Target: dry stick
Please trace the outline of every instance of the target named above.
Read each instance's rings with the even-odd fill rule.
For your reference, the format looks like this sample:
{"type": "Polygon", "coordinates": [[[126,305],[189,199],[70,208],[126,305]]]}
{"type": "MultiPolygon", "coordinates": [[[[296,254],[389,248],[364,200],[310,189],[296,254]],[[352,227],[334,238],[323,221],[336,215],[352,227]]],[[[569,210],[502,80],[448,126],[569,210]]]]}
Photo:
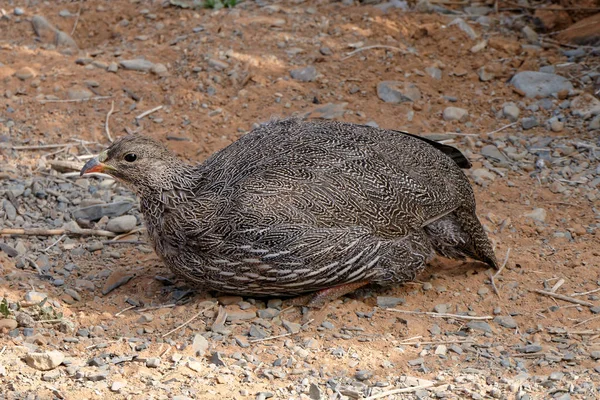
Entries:
{"type": "Polygon", "coordinates": [[[577,304],[589,307],[593,307],[595,305],[592,303],[564,295],[537,289],[534,290],[534,292],[543,295],[558,299],[576,304],[577,304]]]}
{"type": "Polygon", "coordinates": [[[113,241],[117,241],[122,238],[125,237],[138,233],[145,230],[145,228],[138,228],[131,230],[131,231],[120,234],[111,239],[113,241]]]}
{"type": "Polygon", "coordinates": [[[497,296],[500,297],[500,296],[499,292],[495,284],[495,279],[503,270],[506,266],[508,261],[511,250],[511,248],[508,248],[504,261],[502,265],[494,275],[489,274],[491,284],[497,296]]]}
{"type": "Polygon", "coordinates": [[[161,105],[146,111],[142,113],[135,117],[136,120],[139,120],[163,108],[163,106],[161,105]]]}
{"type": "Polygon", "coordinates": [[[3,346],[2,350],[0,352],[0,356],[5,352],[6,348],[6,346],[3,346]]]}
{"type": "Polygon", "coordinates": [[[82,102],[96,100],[100,100],[109,99],[113,96],[95,96],[93,97],[78,99],[54,100],[39,100],[39,102],[43,104],[48,103],[67,103],[82,102]]]}
{"type": "Polygon", "coordinates": [[[492,135],[508,128],[513,126],[517,125],[518,122],[513,122],[515,123],[508,124],[497,129],[493,131],[487,133],[486,135],[492,135]]]}
{"type": "Polygon", "coordinates": [[[284,334],[267,337],[266,338],[250,340],[249,342],[254,343],[266,341],[275,339],[279,338],[288,337],[299,333],[303,330],[302,329],[306,327],[314,321],[314,319],[311,319],[302,325],[298,331],[294,333],[290,332],[284,334]]]}
{"type": "Polygon", "coordinates": [[[24,228],[6,228],[4,229],[0,229],[0,236],[4,235],[31,236],[48,236],[69,235],[69,234],[85,236],[91,236],[95,235],[99,236],[112,237],[116,235],[115,233],[103,230],[87,229],[70,230],[64,229],[56,229],[34,228],[22,229],[24,228]]]}
{"type": "Polygon", "coordinates": [[[556,293],[559,288],[565,283],[565,280],[561,278],[550,290],[550,292],[556,293]]]}
{"type": "Polygon", "coordinates": [[[574,293],[570,296],[574,296],[573,297],[586,295],[598,292],[600,291],[600,288],[598,288],[590,291],[578,293],[574,293]]]}
{"type": "Polygon", "coordinates": [[[572,326],[574,327],[572,328],[577,327],[593,320],[599,319],[600,317],[600,316],[596,316],[587,319],[572,326]]]}
{"type": "Polygon", "coordinates": [[[60,241],[66,237],[66,234],[64,234],[61,236],[54,242],[49,246],[43,250],[43,252],[47,252],[49,250],[54,246],[60,242],[60,241]]]}
{"type": "Polygon", "coordinates": [[[79,19],[81,14],[82,6],[82,0],[80,0],[79,3],[79,7],[77,13],[75,22],[70,35],[73,36],[74,33],[77,27],[79,19]]]}
{"type": "Polygon", "coordinates": [[[371,45],[373,46],[368,46],[360,48],[346,54],[346,57],[345,57],[341,59],[342,61],[352,57],[360,52],[372,49],[376,49],[380,48],[397,51],[402,53],[405,54],[405,50],[401,49],[397,47],[385,45],[371,45]]]}
{"type": "Polygon", "coordinates": [[[138,306],[133,305],[131,306],[130,306],[120,311],[114,315],[116,317],[127,311],[137,307],[138,306]]]}
{"type": "Polygon", "coordinates": [[[168,332],[162,335],[163,338],[171,334],[186,326],[201,315],[203,313],[213,308],[214,308],[214,304],[210,305],[210,306],[206,307],[200,311],[188,320],[187,321],[168,332]]]}
{"type": "Polygon", "coordinates": [[[34,145],[26,146],[28,145],[22,146],[12,146],[11,149],[14,150],[41,150],[48,149],[61,148],[73,146],[76,144],[49,144],[47,145],[34,145]]]}
{"type": "Polygon", "coordinates": [[[114,99],[111,103],[111,107],[109,111],[106,116],[105,127],[105,132],[109,141],[110,141],[112,144],[113,140],[110,133],[109,124],[109,119],[114,110],[114,99]]]}
{"type": "Polygon", "coordinates": [[[385,397],[396,394],[405,393],[410,393],[415,392],[422,389],[428,388],[434,386],[434,382],[430,382],[419,386],[410,387],[406,388],[396,389],[391,390],[374,395],[368,397],[363,400],[373,400],[385,397]]]}
{"type": "Polygon", "coordinates": [[[400,345],[423,345],[444,344],[448,344],[469,343],[474,343],[474,339],[467,339],[465,340],[444,341],[437,341],[417,342],[402,342],[398,344],[400,345]]]}
{"type": "Polygon", "coordinates": [[[389,308],[383,310],[388,311],[402,313],[407,314],[422,315],[426,315],[434,317],[445,318],[451,318],[469,320],[490,320],[494,318],[491,316],[472,316],[462,315],[443,313],[427,312],[413,311],[402,310],[389,308]]]}

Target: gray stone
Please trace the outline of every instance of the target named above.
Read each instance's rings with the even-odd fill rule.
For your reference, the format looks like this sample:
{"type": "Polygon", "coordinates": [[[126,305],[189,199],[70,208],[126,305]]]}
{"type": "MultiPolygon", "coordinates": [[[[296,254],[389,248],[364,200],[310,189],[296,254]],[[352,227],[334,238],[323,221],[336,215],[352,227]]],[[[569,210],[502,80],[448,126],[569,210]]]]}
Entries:
{"type": "Polygon", "coordinates": [[[483,66],[478,69],[477,73],[479,77],[480,81],[485,82],[493,80],[495,78],[495,74],[492,72],[487,70],[485,66],[483,66]]]}
{"type": "Polygon", "coordinates": [[[217,352],[213,352],[210,357],[210,363],[215,365],[218,366],[224,366],[226,365],[224,361],[222,359],[221,353],[217,352]]]}
{"type": "Polygon", "coordinates": [[[487,333],[493,333],[493,331],[491,327],[487,322],[473,320],[475,321],[470,321],[465,325],[469,328],[473,330],[481,331],[487,333]]]}
{"type": "Polygon", "coordinates": [[[559,371],[554,371],[549,375],[549,379],[552,381],[559,381],[564,377],[564,373],[563,373],[559,371]]]}
{"type": "Polygon", "coordinates": [[[498,148],[495,145],[491,144],[483,147],[480,152],[483,156],[492,161],[500,163],[508,163],[508,160],[504,154],[500,152],[498,148]]]}
{"type": "Polygon", "coordinates": [[[356,379],[360,381],[364,381],[369,379],[373,376],[373,372],[366,370],[358,370],[355,375],[356,379]]]}
{"type": "Polygon", "coordinates": [[[133,208],[134,203],[129,201],[122,201],[124,202],[119,202],[104,204],[97,204],[85,207],[79,208],[73,211],[73,218],[78,219],[83,219],[92,221],[96,221],[104,216],[111,217],[116,217],[124,214],[133,208]]]}
{"type": "Polygon", "coordinates": [[[24,356],[23,359],[30,367],[40,370],[44,371],[51,370],[59,366],[63,362],[65,357],[63,353],[59,351],[48,351],[50,352],[38,353],[30,353],[24,356]]]}
{"type": "Polygon", "coordinates": [[[585,93],[574,98],[570,103],[571,113],[575,116],[580,117],[584,119],[588,119],[596,115],[600,115],[600,101],[593,94],[585,93]]]}
{"type": "Polygon", "coordinates": [[[21,68],[15,72],[15,76],[19,79],[23,81],[34,77],[37,75],[35,71],[32,68],[28,67],[23,67],[21,68]]]}
{"type": "Polygon", "coordinates": [[[298,81],[305,82],[311,82],[315,80],[317,76],[317,69],[313,66],[306,66],[308,67],[299,68],[289,71],[292,78],[298,81]]]}
{"type": "Polygon", "coordinates": [[[94,93],[84,87],[76,86],[75,87],[69,88],[67,92],[67,98],[73,100],[79,100],[88,99],[94,96],[94,93]]]}
{"type": "Polygon", "coordinates": [[[539,125],[539,124],[538,120],[534,117],[526,117],[521,120],[521,125],[524,130],[528,130],[535,127],[539,125]]]}
{"type": "Polygon", "coordinates": [[[548,120],[548,124],[550,128],[553,132],[561,132],[564,128],[564,122],[560,121],[557,117],[553,117],[548,120]]]}
{"type": "Polygon", "coordinates": [[[590,357],[595,360],[596,360],[600,359],[600,351],[593,351],[590,353],[590,357]]]}
{"type": "Polygon", "coordinates": [[[442,72],[439,68],[435,67],[429,67],[425,68],[425,70],[430,77],[437,80],[441,80],[442,76],[442,72]]]}
{"type": "Polygon", "coordinates": [[[30,291],[26,293],[25,297],[25,301],[33,303],[39,303],[41,302],[49,296],[45,293],[43,293],[35,291],[30,291]]]}
{"type": "Polygon", "coordinates": [[[294,334],[299,332],[301,328],[301,325],[297,323],[292,322],[285,320],[283,320],[282,323],[284,327],[289,333],[294,334]]]}
{"type": "Polygon", "coordinates": [[[10,221],[15,221],[15,220],[17,216],[17,211],[13,204],[9,200],[5,199],[3,201],[3,208],[6,214],[6,218],[10,221]]]}
{"type": "Polygon", "coordinates": [[[379,98],[385,102],[392,103],[413,102],[418,100],[421,98],[421,94],[418,88],[414,84],[397,81],[383,81],[378,84],[377,89],[377,94],[379,98]]]}
{"type": "Polygon", "coordinates": [[[405,302],[404,298],[393,297],[383,296],[378,296],[377,299],[377,306],[385,308],[394,307],[405,302]]]}
{"type": "Polygon", "coordinates": [[[267,331],[260,327],[254,324],[250,326],[249,335],[249,336],[253,338],[259,339],[263,339],[267,337],[269,335],[267,331]]]}
{"type": "Polygon", "coordinates": [[[227,321],[231,322],[234,321],[247,320],[254,319],[256,316],[256,312],[249,310],[228,310],[227,313],[227,321]]]}
{"type": "Polygon", "coordinates": [[[469,116],[468,111],[465,109],[457,107],[446,107],[443,112],[443,119],[446,121],[458,121],[463,122],[467,120],[469,116]]]}
{"type": "Polygon", "coordinates": [[[125,387],[127,383],[123,381],[113,381],[112,386],[111,384],[110,390],[113,392],[118,392],[125,387]]]}
{"type": "Polygon", "coordinates": [[[335,103],[328,103],[324,105],[318,107],[311,111],[309,115],[314,118],[320,118],[329,120],[341,117],[343,117],[346,111],[345,108],[348,104],[347,102],[337,104],[335,103]]]}
{"type": "Polygon", "coordinates": [[[523,71],[514,75],[510,82],[515,88],[524,93],[525,96],[529,98],[542,97],[549,97],[563,91],[569,92],[573,90],[573,86],[570,81],[563,77],[558,75],[540,72],[530,71],[523,71]]]}
{"type": "Polygon", "coordinates": [[[147,359],[146,360],[146,367],[151,368],[157,368],[161,365],[160,364],[161,361],[159,357],[151,357],[147,359]]]}
{"type": "Polygon", "coordinates": [[[424,363],[424,359],[421,357],[422,358],[412,359],[414,360],[409,360],[408,363],[411,366],[418,366],[423,364],[424,363]]]}
{"type": "Polygon", "coordinates": [[[151,70],[154,64],[148,60],[142,59],[131,59],[129,60],[123,60],[119,61],[119,65],[123,68],[127,70],[132,70],[136,71],[147,72],[151,70]]]}
{"type": "Polygon", "coordinates": [[[448,25],[451,26],[456,25],[464,32],[468,35],[470,39],[474,40],[479,36],[474,30],[466,21],[461,18],[456,18],[448,25]]]}
{"type": "Polygon", "coordinates": [[[48,382],[52,382],[60,378],[61,373],[60,370],[56,369],[57,370],[52,370],[43,374],[42,376],[42,380],[48,382]]]}
{"type": "Polygon", "coordinates": [[[160,63],[156,63],[155,65],[154,63],[150,70],[152,74],[163,77],[168,75],[168,71],[167,67],[163,64],[160,63]]]}
{"type": "Polygon", "coordinates": [[[448,309],[447,305],[445,304],[436,304],[433,309],[435,313],[443,314],[447,313],[448,309]]]}
{"type": "Polygon", "coordinates": [[[538,35],[530,26],[526,25],[521,29],[521,31],[528,42],[534,44],[539,43],[539,39],[538,35]]]}
{"type": "Polygon", "coordinates": [[[539,352],[543,350],[542,346],[535,344],[531,344],[529,345],[525,345],[527,346],[517,348],[516,350],[521,353],[525,353],[529,354],[530,353],[534,353],[539,352]]]}
{"type": "Polygon", "coordinates": [[[115,62],[111,62],[108,67],[107,70],[108,72],[115,73],[118,71],[118,64],[115,62]]]}
{"type": "Polygon", "coordinates": [[[524,216],[532,219],[535,221],[541,222],[545,222],[546,216],[547,214],[545,209],[541,208],[535,208],[535,209],[528,213],[524,214],[524,216]]]}
{"type": "Polygon", "coordinates": [[[501,326],[506,328],[513,329],[517,327],[517,324],[515,320],[510,316],[497,316],[494,318],[494,322],[501,326]]]}
{"type": "Polygon", "coordinates": [[[193,351],[196,356],[204,356],[209,348],[209,344],[207,339],[203,336],[199,334],[195,334],[193,339],[192,346],[193,351]]]}
{"type": "Polygon", "coordinates": [[[218,60],[216,59],[212,59],[212,58],[208,60],[208,65],[216,70],[220,71],[223,70],[227,69],[229,66],[229,64],[223,61],[218,60]]]}
{"type": "Polygon", "coordinates": [[[137,220],[135,216],[131,215],[124,215],[122,216],[116,217],[108,221],[106,226],[106,230],[116,233],[121,233],[128,232],[134,229],[137,224],[137,220]]]}
{"type": "Polygon", "coordinates": [[[267,308],[265,309],[259,309],[257,313],[259,318],[268,319],[272,319],[277,316],[279,315],[280,311],[276,309],[272,308],[267,308]]]}
{"type": "Polygon", "coordinates": [[[503,114],[510,122],[514,122],[518,120],[520,113],[520,111],[518,107],[513,103],[506,103],[503,107],[503,114]]]}
{"type": "Polygon", "coordinates": [[[13,10],[13,14],[16,16],[21,16],[25,14],[25,13],[24,9],[20,8],[21,7],[17,7],[13,10]]]}
{"type": "Polygon", "coordinates": [[[319,387],[319,386],[314,383],[311,383],[309,389],[309,398],[312,400],[323,400],[323,396],[319,387]]]}
{"type": "Polygon", "coordinates": [[[600,129],[600,114],[592,119],[588,125],[588,128],[587,128],[589,131],[598,130],[600,129]]]}

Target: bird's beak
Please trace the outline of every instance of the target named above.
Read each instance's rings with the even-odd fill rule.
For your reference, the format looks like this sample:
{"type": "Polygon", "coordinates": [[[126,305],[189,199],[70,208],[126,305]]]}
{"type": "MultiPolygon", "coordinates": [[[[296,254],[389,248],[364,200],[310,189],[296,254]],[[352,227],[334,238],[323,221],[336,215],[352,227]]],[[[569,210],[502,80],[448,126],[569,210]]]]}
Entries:
{"type": "Polygon", "coordinates": [[[104,151],[96,157],[89,160],[80,171],[80,176],[89,173],[102,173],[113,168],[103,163],[107,158],[107,151],[104,151]]]}

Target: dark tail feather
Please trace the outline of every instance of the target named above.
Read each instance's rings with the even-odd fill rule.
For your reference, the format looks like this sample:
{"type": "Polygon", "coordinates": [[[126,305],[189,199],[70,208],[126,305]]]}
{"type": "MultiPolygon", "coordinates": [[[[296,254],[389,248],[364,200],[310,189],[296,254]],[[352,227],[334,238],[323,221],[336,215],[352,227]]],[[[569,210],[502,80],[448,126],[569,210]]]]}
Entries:
{"type": "Polygon", "coordinates": [[[454,147],[437,142],[433,140],[405,132],[401,131],[395,131],[418,139],[424,141],[445,154],[455,161],[456,164],[461,168],[465,169],[469,169],[472,165],[468,159],[463,155],[461,151],[454,147]]]}

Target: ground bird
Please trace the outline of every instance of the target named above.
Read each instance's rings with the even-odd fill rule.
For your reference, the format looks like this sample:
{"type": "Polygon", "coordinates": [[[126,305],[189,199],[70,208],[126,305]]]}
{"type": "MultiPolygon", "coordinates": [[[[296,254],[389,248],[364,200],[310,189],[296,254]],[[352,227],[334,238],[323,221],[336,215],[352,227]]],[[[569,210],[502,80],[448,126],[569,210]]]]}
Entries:
{"type": "Polygon", "coordinates": [[[491,244],[476,214],[476,204],[472,188],[461,168],[470,168],[470,162],[455,148],[402,132],[354,124],[320,120],[285,119],[265,123],[213,155],[200,165],[189,165],[158,142],[141,135],[126,135],[84,166],[80,173],[103,172],[121,180],[137,194],[149,237],[157,254],[173,272],[199,288],[226,293],[261,296],[291,296],[314,293],[310,305],[319,305],[326,299],[340,296],[368,283],[387,286],[413,280],[436,254],[453,259],[471,258],[498,267],[491,244]]]}

